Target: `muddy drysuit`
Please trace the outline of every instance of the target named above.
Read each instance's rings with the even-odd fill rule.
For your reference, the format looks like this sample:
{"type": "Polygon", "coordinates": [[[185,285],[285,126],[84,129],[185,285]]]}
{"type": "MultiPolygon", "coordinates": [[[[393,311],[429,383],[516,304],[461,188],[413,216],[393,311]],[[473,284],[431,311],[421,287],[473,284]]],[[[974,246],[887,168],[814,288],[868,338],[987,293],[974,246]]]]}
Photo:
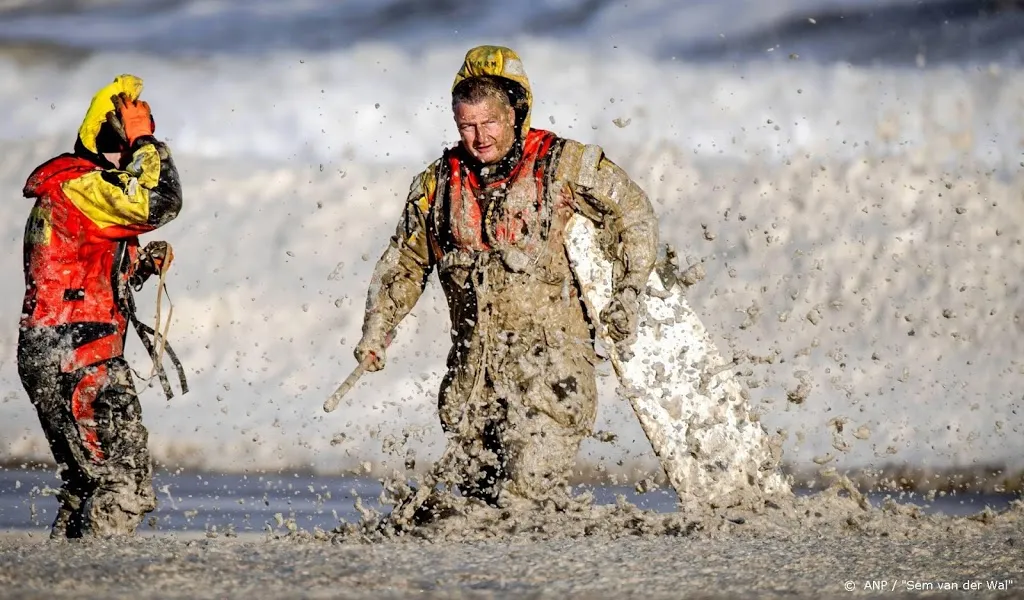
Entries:
{"type": "Polygon", "coordinates": [[[121,93],[136,102],[143,82],[133,76],[122,76],[96,94],[80,129],[74,152],[54,158],[34,170],[24,187],[24,196],[36,200],[26,226],[24,245],[26,291],[21,319],[18,353],[19,374],[38,416],[56,461],[62,466],[58,516],[51,531],[54,537],[130,534],[156,505],[152,484],[152,469],[140,404],[123,351],[131,306],[131,289],[156,271],[150,263],[139,260],[139,234],[156,229],[177,217],[182,202],[178,175],[166,146],[151,135],[141,135],[127,149],[127,166],[118,170],[99,153],[107,151],[97,146],[108,112],[115,110],[110,97],[121,93]]]}
{"type": "Polygon", "coordinates": [[[384,340],[415,305],[432,270],[436,269],[450,310],[452,344],[437,406],[444,430],[463,449],[458,486],[462,494],[500,505],[504,495],[542,502],[566,500],[567,481],[582,439],[590,433],[596,414],[595,315],[587,315],[563,244],[567,221],[577,212],[598,224],[607,253],[615,259],[615,293],[643,291],[656,257],[657,221],[645,193],[596,146],[587,146],[543,130],[529,129],[530,87],[518,57],[508,48],[482,47],[471,50],[454,83],[470,76],[498,75],[518,83],[521,96],[513,99],[520,135],[506,159],[490,166],[479,166],[460,143],[414,179],[397,231],[377,265],[369,291],[363,330],[364,339],[384,340]]]}

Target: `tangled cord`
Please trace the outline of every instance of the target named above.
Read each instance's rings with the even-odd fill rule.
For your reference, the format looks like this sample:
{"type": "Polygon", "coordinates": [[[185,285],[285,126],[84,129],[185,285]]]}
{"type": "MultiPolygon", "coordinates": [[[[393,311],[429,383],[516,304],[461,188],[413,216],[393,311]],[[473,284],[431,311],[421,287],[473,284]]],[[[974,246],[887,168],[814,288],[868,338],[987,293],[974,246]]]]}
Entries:
{"type": "MultiPolygon", "coordinates": [[[[160,264],[156,303],[154,327],[154,341],[156,345],[156,350],[151,371],[147,381],[158,375],[159,366],[162,362],[164,352],[167,345],[166,341],[173,316],[173,304],[166,286],[166,277],[170,267],[169,261],[165,260],[160,264]],[[162,313],[162,298],[167,295],[168,311],[166,322],[161,321],[162,313]]],[[[172,247],[167,243],[167,255],[173,255],[172,247]]]]}
{"type": "MultiPolygon", "coordinates": [[[[188,392],[187,380],[181,362],[167,342],[170,326],[173,316],[173,304],[166,286],[166,278],[171,263],[165,257],[174,255],[171,246],[167,244],[164,258],[157,269],[158,285],[156,301],[156,310],[154,328],[139,321],[136,315],[135,306],[130,294],[126,298],[128,315],[152,361],[152,368],[148,377],[144,377],[133,369],[134,375],[148,385],[157,376],[168,400],[174,396],[167,374],[163,367],[163,358],[165,354],[170,358],[177,372],[180,386],[183,394],[188,392]],[[166,295],[169,308],[165,321],[163,317],[162,296],[166,295]]],[[[142,288],[140,283],[135,286],[136,291],[142,288]]]]}

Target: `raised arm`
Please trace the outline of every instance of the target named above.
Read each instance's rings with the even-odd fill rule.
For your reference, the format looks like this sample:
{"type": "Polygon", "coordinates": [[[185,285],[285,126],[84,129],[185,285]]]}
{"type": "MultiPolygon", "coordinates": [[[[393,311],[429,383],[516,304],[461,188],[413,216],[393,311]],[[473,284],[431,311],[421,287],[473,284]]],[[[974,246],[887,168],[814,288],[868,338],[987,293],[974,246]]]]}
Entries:
{"type": "Polygon", "coordinates": [[[63,184],[63,191],[78,208],[100,228],[100,235],[110,238],[131,237],[157,228],[175,219],[182,207],[182,194],[178,173],[167,146],[153,137],[154,125],[148,104],[122,93],[111,98],[114,110],[107,114],[107,121],[126,143],[131,153],[131,159],[125,168],[92,172],[63,184]]]}
{"type": "Polygon", "coordinates": [[[166,145],[150,136],[136,140],[131,163],[123,170],[96,171],[64,183],[63,190],[70,200],[101,229],[101,235],[112,238],[131,237],[157,228],[175,219],[182,207],[182,194],[177,171],[166,145]]]}

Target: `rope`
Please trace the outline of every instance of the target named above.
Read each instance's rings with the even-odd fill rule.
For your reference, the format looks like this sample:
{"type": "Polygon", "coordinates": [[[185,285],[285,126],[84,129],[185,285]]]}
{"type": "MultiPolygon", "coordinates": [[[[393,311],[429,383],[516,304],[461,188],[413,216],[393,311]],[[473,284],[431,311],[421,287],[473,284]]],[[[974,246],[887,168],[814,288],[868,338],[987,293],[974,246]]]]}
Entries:
{"type": "Polygon", "coordinates": [[[476,305],[476,322],[473,326],[481,345],[481,360],[471,389],[470,396],[471,401],[476,399],[482,389],[488,363],[489,346],[487,336],[489,327],[490,315],[489,309],[485,310],[484,303],[488,301],[490,297],[488,274],[489,261],[491,257],[490,253],[484,252],[479,254],[474,263],[474,274],[479,279],[474,285],[474,293],[476,305]],[[479,335],[482,331],[483,335],[479,335]]]}
{"type": "MultiPolygon", "coordinates": [[[[159,277],[156,301],[156,306],[154,326],[154,334],[156,345],[156,352],[153,358],[153,366],[150,374],[150,378],[156,375],[166,347],[166,342],[173,314],[173,305],[166,286],[166,277],[170,265],[165,256],[159,270],[159,277]],[[162,304],[161,300],[165,294],[167,298],[169,308],[166,323],[162,323],[161,318],[162,304]]],[[[173,256],[173,251],[171,245],[167,243],[167,255],[173,256]]]]}
{"type": "MultiPolygon", "coordinates": [[[[135,375],[148,384],[155,377],[159,377],[165,396],[169,399],[173,398],[174,394],[162,362],[165,353],[169,357],[177,372],[182,394],[189,392],[184,369],[176,354],[167,342],[170,326],[173,316],[173,304],[166,286],[166,279],[170,264],[165,258],[158,271],[159,278],[156,302],[156,311],[154,327],[150,327],[138,320],[135,310],[135,305],[130,293],[126,296],[128,316],[147,352],[151,358],[153,365],[149,377],[142,377],[137,371],[135,375]],[[169,308],[165,322],[162,313],[162,298],[166,294],[169,308]]],[[[173,257],[173,251],[168,243],[167,254],[173,257]]]]}

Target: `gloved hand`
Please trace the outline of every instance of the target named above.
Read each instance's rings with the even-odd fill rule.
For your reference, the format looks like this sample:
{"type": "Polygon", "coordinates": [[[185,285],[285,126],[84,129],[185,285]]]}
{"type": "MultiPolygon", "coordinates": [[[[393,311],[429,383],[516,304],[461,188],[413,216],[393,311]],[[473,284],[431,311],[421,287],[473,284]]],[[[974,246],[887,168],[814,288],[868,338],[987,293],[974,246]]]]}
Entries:
{"type": "Polygon", "coordinates": [[[390,336],[382,335],[373,331],[369,331],[364,334],[354,351],[354,357],[360,363],[369,358],[366,370],[372,372],[378,371],[384,368],[386,357],[386,349],[390,342],[390,336]]]}
{"type": "Polygon", "coordinates": [[[628,347],[635,338],[638,325],[639,302],[636,291],[632,288],[627,287],[616,294],[601,312],[600,319],[611,339],[619,346],[628,347]]]}
{"type": "Polygon", "coordinates": [[[173,260],[173,252],[169,244],[165,241],[150,241],[144,248],[141,254],[149,259],[155,268],[155,274],[168,269],[173,260]]]}
{"type": "Polygon", "coordinates": [[[152,241],[147,244],[140,253],[136,261],[131,280],[133,287],[138,288],[150,277],[158,274],[168,268],[173,260],[173,252],[169,244],[164,241],[152,241]]]}
{"type": "Polygon", "coordinates": [[[155,125],[149,105],[145,101],[133,100],[125,94],[121,93],[110,98],[116,109],[107,114],[107,121],[124,139],[129,147],[140,137],[153,134],[155,130],[155,125]]]}

